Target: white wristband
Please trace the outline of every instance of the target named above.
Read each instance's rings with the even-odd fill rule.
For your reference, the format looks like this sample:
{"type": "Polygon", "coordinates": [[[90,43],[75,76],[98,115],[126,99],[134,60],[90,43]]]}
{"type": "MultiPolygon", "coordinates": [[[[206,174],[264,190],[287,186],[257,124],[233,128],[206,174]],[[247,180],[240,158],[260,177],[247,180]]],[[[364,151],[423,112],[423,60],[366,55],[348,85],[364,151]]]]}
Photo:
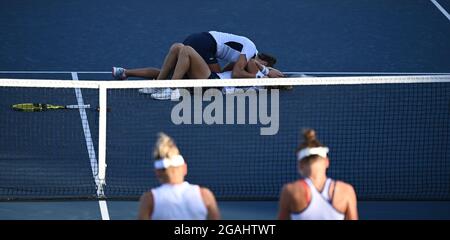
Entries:
{"type": "Polygon", "coordinates": [[[262,68],[261,73],[263,73],[266,77],[268,75],[270,71],[267,67],[263,66],[263,70],[262,68]]]}
{"type": "Polygon", "coordinates": [[[256,78],[262,78],[266,76],[265,74],[264,74],[260,71],[259,70],[256,74],[256,78]]]}

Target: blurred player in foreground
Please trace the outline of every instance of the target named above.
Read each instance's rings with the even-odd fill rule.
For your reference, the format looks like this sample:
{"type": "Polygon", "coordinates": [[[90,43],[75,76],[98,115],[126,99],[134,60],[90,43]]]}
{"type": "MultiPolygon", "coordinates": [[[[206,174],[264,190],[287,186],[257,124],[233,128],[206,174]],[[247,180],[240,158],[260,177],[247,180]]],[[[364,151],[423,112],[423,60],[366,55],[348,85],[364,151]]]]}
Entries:
{"type": "Polygon", "coordinates": [[[304,132],[304,142],[298,147],[296,152],[297,156],[299,173],[304,177],[304,179],[289,183],[284,186],[281,193],[279,204],[279,212],[278,219],[283,220],[291,219],[296,220],[357,220],[358,218],[356,193],[350,184],[340,181],[333,180],[327,177],[326,171],[329,166],[329,160],[327,156],[328,149],[316,139],[316,135],[314,130],[310,129],[304,132]]]}
{"type": "Polygon", "coordinates": [[[145,220],[149,219],[158,220],[213,220],[220,219],[220,213],[214,195],[209,189],[190,184],[184,180],[187,173],[187,166],[176,145],[172,139],[163,133],[160,133],[154,149],[154,165],[156,176],[162,185],[152,189],[141,196],[138,219],[145,220]]]}

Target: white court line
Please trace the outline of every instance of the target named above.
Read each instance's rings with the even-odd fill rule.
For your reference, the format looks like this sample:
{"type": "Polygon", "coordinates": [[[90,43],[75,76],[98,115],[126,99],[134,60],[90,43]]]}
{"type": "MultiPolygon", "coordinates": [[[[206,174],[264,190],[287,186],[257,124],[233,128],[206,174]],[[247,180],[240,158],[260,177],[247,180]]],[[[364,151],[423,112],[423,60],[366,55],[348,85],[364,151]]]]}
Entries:
{"type": "Polygon", "coordinates": [[[450,22],[450,14],[435,0],[431,0],[431,1],[441,12],[450,22]]]}
{"type": "MultiPolygon", "coordinates": [[[[87,148],[89,156],[92,172],[96,186],[100,186],[100,182],[97,176],[98,167],[97,160],[91,134],[86,112],[84,108],[79,108],[80,115],[86,143],[87,148]]],[[[107,206],[106,201],[100,199],[99,204],[101,215],[103,220],[110,220],[107,206]]],[[[84,101],[82,95],[81,88],[75,88],[75,92],[77,100],[78,105],[84,105],[84,101]]],[[[78,76],[76,72],[71,73],[73,81],[79,81],[78,76]]],[[[100,188],[98,188],[97,195],[99,196],[101,195],[100,188]]]]}
{"type": "Polygon", "coordinates": [[[102,220],[110,220],[107,204],[105,200],[100,200],[99,203],[100,210],[102,218],[102,220]]]}

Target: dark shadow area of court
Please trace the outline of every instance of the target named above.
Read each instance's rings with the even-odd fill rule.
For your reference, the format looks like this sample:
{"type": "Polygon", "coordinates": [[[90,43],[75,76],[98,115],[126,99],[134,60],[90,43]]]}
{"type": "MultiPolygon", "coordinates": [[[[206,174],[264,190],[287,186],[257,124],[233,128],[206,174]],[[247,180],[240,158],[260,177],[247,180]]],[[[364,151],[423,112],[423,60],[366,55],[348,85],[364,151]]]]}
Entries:
{"type": "MultiPolygon", "coordinates": [[[[98,220],[101,218],[97,201],[77,201],[73,202],[0,202],[0,220],[98,220]]],[[[450,220],[450,202],[398,202],[380,201],[378,202],[360,202],[358,207],[359,209],[360,219],[367,220],[450,220]]],[[[223,219],[234,220],[265,220],[276,219],[278,204],[277,202],[253,201],[255,202],[239,202],[232,201],[228,202],[218,202],[220,207],[223,219]]],[[[131,220],[136,219],[138,206],[138,202],[132,201],[109,201],[108,206],[111,220],[131,220]]]]}

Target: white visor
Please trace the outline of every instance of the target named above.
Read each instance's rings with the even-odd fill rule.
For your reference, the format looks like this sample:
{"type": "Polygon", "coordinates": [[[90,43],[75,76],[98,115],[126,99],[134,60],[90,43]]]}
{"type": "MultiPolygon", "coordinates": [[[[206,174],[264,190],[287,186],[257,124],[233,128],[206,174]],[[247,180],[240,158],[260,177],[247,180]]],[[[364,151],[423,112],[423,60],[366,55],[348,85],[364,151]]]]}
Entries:
{"type": "Polygon", "coordinates": [[[330,150],[326,147],[318,147],[314,148],[306,148],[297,153],[297,160],[299,161],[304,158],[313,155],[318,155],[324,158],[326,158],[329,151],[330,150]]]}
{"type": "Polygon", "coordinates": [[[157,169],[165,169],[171,167],[177,167],[181,166],[185,164],[184,158],[180,155],[177,155],[169,159],[166,158],[157,160],[154,163],[154,168],[157,169]]]}

